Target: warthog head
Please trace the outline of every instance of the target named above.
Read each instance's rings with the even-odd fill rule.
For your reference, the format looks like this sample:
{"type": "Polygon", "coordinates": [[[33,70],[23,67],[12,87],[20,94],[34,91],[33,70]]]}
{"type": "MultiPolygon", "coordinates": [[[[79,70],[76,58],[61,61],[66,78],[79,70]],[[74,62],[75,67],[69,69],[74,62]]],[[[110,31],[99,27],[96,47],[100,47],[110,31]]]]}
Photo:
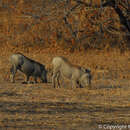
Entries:
{"type": "Polygon", "coordinates": [[[85,86],[91,85],[91,77],[90,73],[86,73],[82,75],[80,79],[80,83],[82,87],[87,87],[85,86]]]}

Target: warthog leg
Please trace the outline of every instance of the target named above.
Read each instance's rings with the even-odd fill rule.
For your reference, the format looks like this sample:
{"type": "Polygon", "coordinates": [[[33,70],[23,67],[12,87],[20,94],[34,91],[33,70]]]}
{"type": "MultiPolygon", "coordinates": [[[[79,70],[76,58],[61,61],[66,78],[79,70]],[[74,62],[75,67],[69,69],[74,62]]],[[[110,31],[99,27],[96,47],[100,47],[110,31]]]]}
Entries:
{"type": "Polygon", "coordinates": [[[56,85],[55,78],[58,84],[58,86],[60,86],[59,79],[59,75],[60,77],[59,73],[61,72],[58,71],[54,71],[56,72],[53,72],[52,80],[52,84],[55,89],[55,86],[56,88],[55,83],[56,85]]]}
{"type": "Polygon", "coordinates": [[[30,82],[29,81],[29,77],[31,76],[27,75],[26,74],[25,81],[21,83],[26,84],[32,83],[30,82]]]}
{"type": "Polygon", "coordinates": [[[47,83],[47,71],[43,71],[41,77],[42,83],[47,83]]]}
{"type": "Polygon", "coordinates": [[[59,80],[60,76],[60,72],[57,73],[57,77],[56,80],[57,78],[58,87],[60,87],[60,83],[59,80]]]}
{"type": "Polygon", "coordinates": [[[55,79],[57,75],[53,73],[52,80],[52,84],[55,89],[55,79]]]}
{"type": "Polygon", "coordinates": [[[26,76],[26,80],[24,81],[28,82],[29,81],[29,77],[31,76],[27,75],[26,76]]]}
{"type": "Polygon", "coordinates": [[[33,83],[39,83],[37,81],[37,77],[34,77],[34,81],[36,82],[33,83]]]}
{"type": "Polygon", "coordinates": [[[77,82],[74,80],[71,81],[72,87],[73,88],[77,87],[77,82]]]}
{"type": "Polygon", "coordinates": [[[16,72],[17,72],[17,67],[15,65],[11,65],[13,66],[10,68],[11,75],[10,76],[12,84],[13,83],[16,82],[14,80],[16,72]]]}
{"type": "Polygon", "coordinates": [[[83,88],[83,87],[78,80],[77,84],[79,88],[83,88]]]}

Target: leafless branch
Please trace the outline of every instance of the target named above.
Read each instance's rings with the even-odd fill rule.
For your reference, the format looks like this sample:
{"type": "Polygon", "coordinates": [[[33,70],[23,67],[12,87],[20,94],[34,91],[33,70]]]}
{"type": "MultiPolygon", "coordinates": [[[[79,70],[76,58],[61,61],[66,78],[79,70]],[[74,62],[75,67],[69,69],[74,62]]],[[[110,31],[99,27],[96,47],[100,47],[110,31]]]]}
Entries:
{"type": "Polygon", "coordinates": [[[73,31],[71,24],[70,25],[67,19],[72,11],[74,10],[79,6],[81,5],[79,3],[77,4],[69,10],[63,18],[64,21],[66,26],[68,27],[71,33],[73,38],[76,40],[77,38],[77,31],[73,31]]]}

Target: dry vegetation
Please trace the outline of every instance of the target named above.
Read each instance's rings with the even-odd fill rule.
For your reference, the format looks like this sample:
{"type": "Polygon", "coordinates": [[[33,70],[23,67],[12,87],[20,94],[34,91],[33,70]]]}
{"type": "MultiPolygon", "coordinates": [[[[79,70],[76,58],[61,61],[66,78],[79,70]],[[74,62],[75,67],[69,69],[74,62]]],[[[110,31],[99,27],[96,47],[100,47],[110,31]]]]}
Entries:
{"type": "MultiPolygon", "coordinates": [[[[129,14],[129,0],[48,0],[2,0],[0,3],[0,69],[0,129],[22,129],[33,130],[43,129],[48,130],[53,129],[78,130],[82,129],[86,130],[94,130],[98,129],[98,124],[104,124],[123,125],[130,124],[130,55],[129,48],[130,36],[129,23],[130,19],[129,14]],[[92,88],[79,88],[71,89],[69,81],[62,82],[62,88],[52,88],[51,83],[45,84],[40,83],[36,84],[20,84],[24,80],[24,76],[18,72],[16,76],[16,83],[14,84],[10,83],[9,78],[9,69],[10,65],[8,61],[9,56],[16,52],[20,52],[29,57],[46,65],[47,69],[51,70],[51,61],[54,56],[61,55],[67,57],[72,63],[77,64],[86,68],[90,68],[92,72],[92,88]],[[122,13],[121,18],[118,13],[119,9],[122,13]],[[128,24],[125,23],[127,20],[128,24]]],[[[49,74],[49,80],[51,78],[49,74]]]]}
{"type": "Polygon", "coordinates": [[[28,52],[20,50],[23,54],[44,64],[49,68],[51,68],[50,64],[53,57],[57,55],[62,55],[66,57],[75,64],[78,64],[91,69],[93,74],[92,87],[90,88],[79,88],[71,89],[69,81],[62,82],[62,88],[52,88],[51,83],[45,84],[42,83],[25,85],[20,83],[24,80],[24,76],[20,73],[17,73],[16,80],[15,84],[10,83],[9,78],[9,69],[10,65],[8,62],[8,57],[13,53],[4,47],[0,56],[0,125],[1,129],[36,129],[47,129],[45,130],[54,129],[84,129],[93,130],[98,129],[98,124],[124,125],[130,124],[130,102],[129,98],[130,94],[130,74],[129,72],[130,68],[129,64],[130,60],[130,53],[126,52],[122,54],[116,50],[112,52],[90,51],[86,53],[72,53],[65,51],[60,50],[60,49],[56,52],[51,52],[50,49],[33,51],[31,50],[28,52]]]}
{"type": "Polygon", "coordinates": [[[60,46],[71,51],[78,50],[84,50],[92,48],[101,49],[105,48],[107,49],[115,47],[119,48],[123,50],[129,49],[130,31],[129,2],[128,0],[69,0],[71,1],[65,0],[22,0],[8,0],[4,1],[1,1],[0,6],[0,29],[1,27],[0,34],[0,40],[2,45],[6,43],[15,47],[19,47],[18,46],[26,48],[34,46],[55,47],[60,46]]]}

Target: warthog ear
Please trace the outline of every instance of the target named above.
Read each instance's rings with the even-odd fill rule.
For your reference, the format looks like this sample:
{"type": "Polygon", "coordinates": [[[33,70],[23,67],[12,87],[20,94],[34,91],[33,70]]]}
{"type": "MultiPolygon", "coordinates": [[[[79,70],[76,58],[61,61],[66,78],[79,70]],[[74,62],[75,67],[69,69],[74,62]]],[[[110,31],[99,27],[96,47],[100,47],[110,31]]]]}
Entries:
{"type": "Polygon", "coordinates": [[[91,71],[90,69],[86,69],[86,73],[89,73],[90,75],[91,71]]]}
{"type": "Polygon", "coordinates": [[[84,72],[86,72],[86,69],[83,67],[81,67],[81,70],[84,72]]]}
{"type": "Polygon", "coordinates": [[[91,70],[89,69],[87,69],[83,67],[81,67],[81,70],[86,73],[91,73],[91,70]]]}

